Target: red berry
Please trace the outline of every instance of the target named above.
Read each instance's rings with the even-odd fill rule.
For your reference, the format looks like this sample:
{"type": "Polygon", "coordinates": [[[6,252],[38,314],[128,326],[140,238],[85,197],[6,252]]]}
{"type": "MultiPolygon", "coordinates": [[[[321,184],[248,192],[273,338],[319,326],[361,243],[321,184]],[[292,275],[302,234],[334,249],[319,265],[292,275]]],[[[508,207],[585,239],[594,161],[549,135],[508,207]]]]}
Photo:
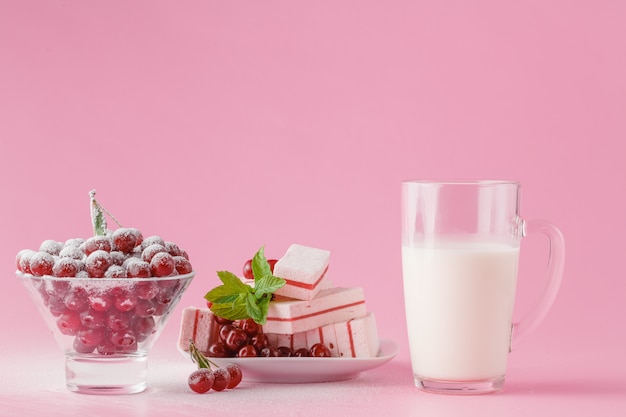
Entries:
{"type": "Polygon", "coordinates": [[[199,393],[206,393],[213,387],[215,378],[212,370],[208,368],[201,368],[191,373],[188,379],[188,385],[194,392],[199,393]]]}
{"type": "Polygon", "coordinates": [[[16,260],[16,265],[18,270],[24,273],[31,273],[30,266],[30,257],[36,253],[36,252],[30,249],[24,249],[17,253],[16,260]]]}
{"type": "Polygon", "coordinates": [[[104,276],[106,278],[126,278],[127,274],[126,269],[119,265],[115,265],[113,264],[105,271],[104,276]]]}
{"type": "Polygon", "coordinates": [[[113,232],[112,237],[113,246],[118,250],[125,253],[129,253],[133,251],[133,250],[137,244],[137,235],[133,229],[127,228],[119,228],[113,232]]]}
{"type": "Polygon", "coordinates": [[[317,343],[310,347],[310,356],[315,357],[331,357],[331,353],[329,349],[324,345],[321,343],[317,343]]]}
{"type": "Polygon", "coordinates": [[[78,247],[74,246],[64,246],[59,253],[59,257],[64,258],[72,258],[76,260],[80,260],[84,258],[85,256],[84,252],[78,247]]]}
{"type": "Polygon", "coordinates": [[[67,313],[60,315],[57,320],[57,326],[63,334],[68,335],[75,335],[82,326],[79,315],[74,312],[67,312],[67,313]]]}
{"type": "Polygon", "coordinates": [[[165,247],[165,243],[164,239],[159,236],[155,235],[146,238],[142,240],[141,247],[142,251],[148,247],[153,244],[157,244],[162,246],[165,247]]]}
{"type": "Polygon", "coordinates": [[[207,356],[211,357],[224,358],[229,356],[229,354],[223,342],[215,342],[210,345],[209,346],[207,350],[207,356]]]}
{"type": "Polygon", "coordinates": [[[254,278],[254,277],[252,269],[252,260],[250,259],[244,263],[243,270],[243,274],[244,278],[251,280],[255,279],[254,278]]]}
{"type": "Polygon", "coordinates": [[[179,274],[184,275],[192,272],[192,266],[188,259],[182,256],[175,256],[173,257],[175,264],[175,268],[179,274]]]}
{"type": "Polygon", "coordinates": [[[242,330],[237,328],[235,328],[227,333],[224,343],[228,349],[232,351],[232,352],[236,352],[243,346],[247,343],[247,337],[246,333],[242,330]]]}
{"type": "Polygon", "coordinates": [[[56,259],[52,269],[52,274],[57,277],[75,277],[79,270],[79,265],[76,259],[69,257],[61,257],[56,259]]]}
{"type": "Polygon", "coordinates": [[[60,252],[63,247],[63,243],[53,240],[49,239],[51,240],[46,240],[42,242],[38,251],[50,253],[49,254],[54,256],[58,256],[60,252]]]}
{"type": "Polygon", "coordinates": [[[93,236],[84,241],[80,247],[87,256],[97,250],[102,250],[110,253],[112,246],[112,241],[111,237],[107,236],[93,236]]]}
{"type": "Polygon", "coordinates": [[[46,252],[36,252],[30,256],[30,270],[33,275],[38,276],[48,275],[52,275],[53,271],[53,267],[55,262],[54,256],[46,252]]]}
{"type": "Polygon", "coordinates": [[[183,252],[178,245],[173,242],[169,241],[166,241],[164,245],[168,253],[169,253],[173,256],[182,256],[183,252]]]}
{"type": "Polygon", "coordinates": [[[150,264],[137,258],[129,258],[125,263],[126,268],[128,277],[133,278],[149,278],[151,275],[151,271],[150,264]]]}
{"type": "Polygon", "coordinates": [[[87,258],[85,262],[86,271],[87,271],[90,277],[96,278],[100,278],[104,277],[106,271],[111,264],[111,260],[109,252],[104,250],[99,249],[90,253],[87,258]]]}
{"type": "Polygon", "coordinates": [[[274,271],[274,267],[278,260],[274,259],[268,259],[267,261],[270,267],[271,272],[273,273],[274,271]]]}
{"type": "Polygon", "coordinates": [[[280,356],[279,352],[277,348],[273,346],[267,346],[260,351],[260,356],[263,357],[276,357],[280,356]]]}
{"type": "Polygon", "coordinates": [[[229,364],[226,368],[226,369],[229,373],[230,377],[230,381],[227,387],[228,389],[232,389],[239,385],[242,379],[243,374],[242,373],[240,366],[236,364],[229,364]]]}
{"type": "Polygon", "coordinates": [[[230,382],[230,373],[224,368],[216,368],[213,372],[215,379],[214,378],[213,390],[217,391],[221,391],[225,390],[228,386],[230,382]]]}
{"type": "Polygon", "coordinates": [[[238,358],[239,357],[257,357],[258,353],[256,349],[253,345],[247,344],[246,345],[242,346],[237,353],[238,358]]]}
{"type": "Polygon", "coordinates": [[[125,347],[130,347],[136,344],[136,338],[134,333],[130,330],[123,330],[125,331],[112,332],[110,339],[113,344],[118,347],[127,348],[125,347]]]}
{"type": "Polygon", "coordinates": [[[170,276],[175,270],[175,262],[173,256],[166,252],[160,252],[155,254],[152,258],[150,262],[150,266],[151,270],[153,276],[158,277],[163,277],[170,276]]]}

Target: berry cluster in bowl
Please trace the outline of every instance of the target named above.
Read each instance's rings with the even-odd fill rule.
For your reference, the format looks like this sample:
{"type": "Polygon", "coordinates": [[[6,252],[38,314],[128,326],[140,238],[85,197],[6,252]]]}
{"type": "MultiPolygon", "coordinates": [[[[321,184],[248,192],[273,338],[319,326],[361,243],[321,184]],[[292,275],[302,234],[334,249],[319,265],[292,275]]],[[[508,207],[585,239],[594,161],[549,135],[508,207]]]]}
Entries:
{"type": "Polygon", "coordinates": [[[160,329],[159,322],[163,322],[189,284],[194,273],[187,253],[176,244],[155,235],[144,238],[138,229],[121,227],[112,232],[87,238],[76,238],[61,242],[50,240],[43,241],[38,250],[26,249],[20,251],[16,257],[17,273],[31,291],[47,320],[54,321],[55,336],[66,350],[84,354],[89,353],[108,355],[119,353],[130,353],[140,350],[147,351],[160,329]]]}

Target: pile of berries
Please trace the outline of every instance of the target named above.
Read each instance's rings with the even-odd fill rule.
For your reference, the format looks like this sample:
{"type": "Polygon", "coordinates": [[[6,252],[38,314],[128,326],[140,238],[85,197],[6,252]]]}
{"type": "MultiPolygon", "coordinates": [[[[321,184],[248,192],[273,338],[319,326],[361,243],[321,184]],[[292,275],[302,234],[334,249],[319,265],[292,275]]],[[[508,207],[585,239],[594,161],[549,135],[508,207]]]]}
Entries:
{"type": "Polygon", "coordinates": [[[98,353],[104,355],[137,351],[139,344],[148,340],[156,331],[159,317],[167,315],[184,288],[177,276],[191,273],[192,269],[187,253],[172,242],[164,241],[160,236],[152,236],[145,239],[136,228],[120,228],[105,236],[94,236],[87,239],[71,239],[63,243],[52,240],[45,240],[36,251],[27,249],[19,252],[16,258],[17,268],[21,273],[34,275],[29,280],[32,287],[36,289],[44,305],[55,319],[58,328],[62,334],[73,337],[73,349],[80,353],[98,353]],[[154,278],[142,280],[135,280],[131,278],[154,278]],[[63,278],[58,280],[48,277],[63,278]]]}
{"type": "Polygon", "coordinates": [[[21,272],[38,276],[93,278],[137,278],[166,277],[190,273],[192,269],[187,253],[174,243],[155,235],[144,239],[142,233],[134,228],[120,228],[109,234],[93,236],[87,239],[77,238],[62,242],[47,240],[41,243],[38,251],[27,249],[20,251],[16,258],[17,269],[21,272]]]}
{"type": "Polygon", "coordinates": [[[301,348],[294,350],[287,346],[274,346],[270,344],[266,334],[262,330],[262,326],[258,324],[251,319],[232,321],[214,315],[214,319],[219,325],[219,340],[209,345],[206,354],[210,357],[224,358],[231,357],[330,357],[332,352],[324,345],[320,343],[315,344],[309,349],[305,348],[301,348]]]}

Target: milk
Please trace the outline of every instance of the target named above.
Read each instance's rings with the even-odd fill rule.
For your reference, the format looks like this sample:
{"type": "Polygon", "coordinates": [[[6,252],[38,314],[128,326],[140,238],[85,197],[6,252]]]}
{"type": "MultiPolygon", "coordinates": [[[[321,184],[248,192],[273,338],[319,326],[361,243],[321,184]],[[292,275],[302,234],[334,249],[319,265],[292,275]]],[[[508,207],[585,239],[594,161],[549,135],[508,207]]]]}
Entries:
{"type": "Polygon", "coordinates": [[[519,248],[496,244],[448,242],[430,247],[402,247],[405,303],[413,372],[417,378],[444,381],[474,381],[501,378],[505,375],[506,363],[510,345],[511,327],[519,254],[519,248]]]}

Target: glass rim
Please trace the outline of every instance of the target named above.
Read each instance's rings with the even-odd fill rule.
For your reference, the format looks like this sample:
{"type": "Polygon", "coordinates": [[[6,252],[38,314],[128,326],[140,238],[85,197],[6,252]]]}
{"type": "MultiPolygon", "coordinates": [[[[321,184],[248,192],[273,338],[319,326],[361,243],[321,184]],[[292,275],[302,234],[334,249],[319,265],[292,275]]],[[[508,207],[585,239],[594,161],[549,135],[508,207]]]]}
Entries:
{"type": "Polygon", "coordinates": [[[520,182],[516,180],[488,179],[410,179],[408,180],[403,180],[402,184],[430,185],[434,186],[455,185],[489,186],[502,185],[510,185],[519,186],[520,182]]]}
{"type": "Polygon", "coordinates": [[[162,277],[150,277],[146,278],[130,277],[122,277],[114,278],[104,277],[100,278],[92,277],[57,277],[49,275],[38,276],[17,270],[15,270],[16,276],[20,279],[29,279],[27,280],[35,279],[49,281],[57,281],[64,282],[62,281],[82,283],[125,283],[148,282],[168,281],[175,280],[182,280],[195,277],[196,271],[185,274],[162,277]]]}

